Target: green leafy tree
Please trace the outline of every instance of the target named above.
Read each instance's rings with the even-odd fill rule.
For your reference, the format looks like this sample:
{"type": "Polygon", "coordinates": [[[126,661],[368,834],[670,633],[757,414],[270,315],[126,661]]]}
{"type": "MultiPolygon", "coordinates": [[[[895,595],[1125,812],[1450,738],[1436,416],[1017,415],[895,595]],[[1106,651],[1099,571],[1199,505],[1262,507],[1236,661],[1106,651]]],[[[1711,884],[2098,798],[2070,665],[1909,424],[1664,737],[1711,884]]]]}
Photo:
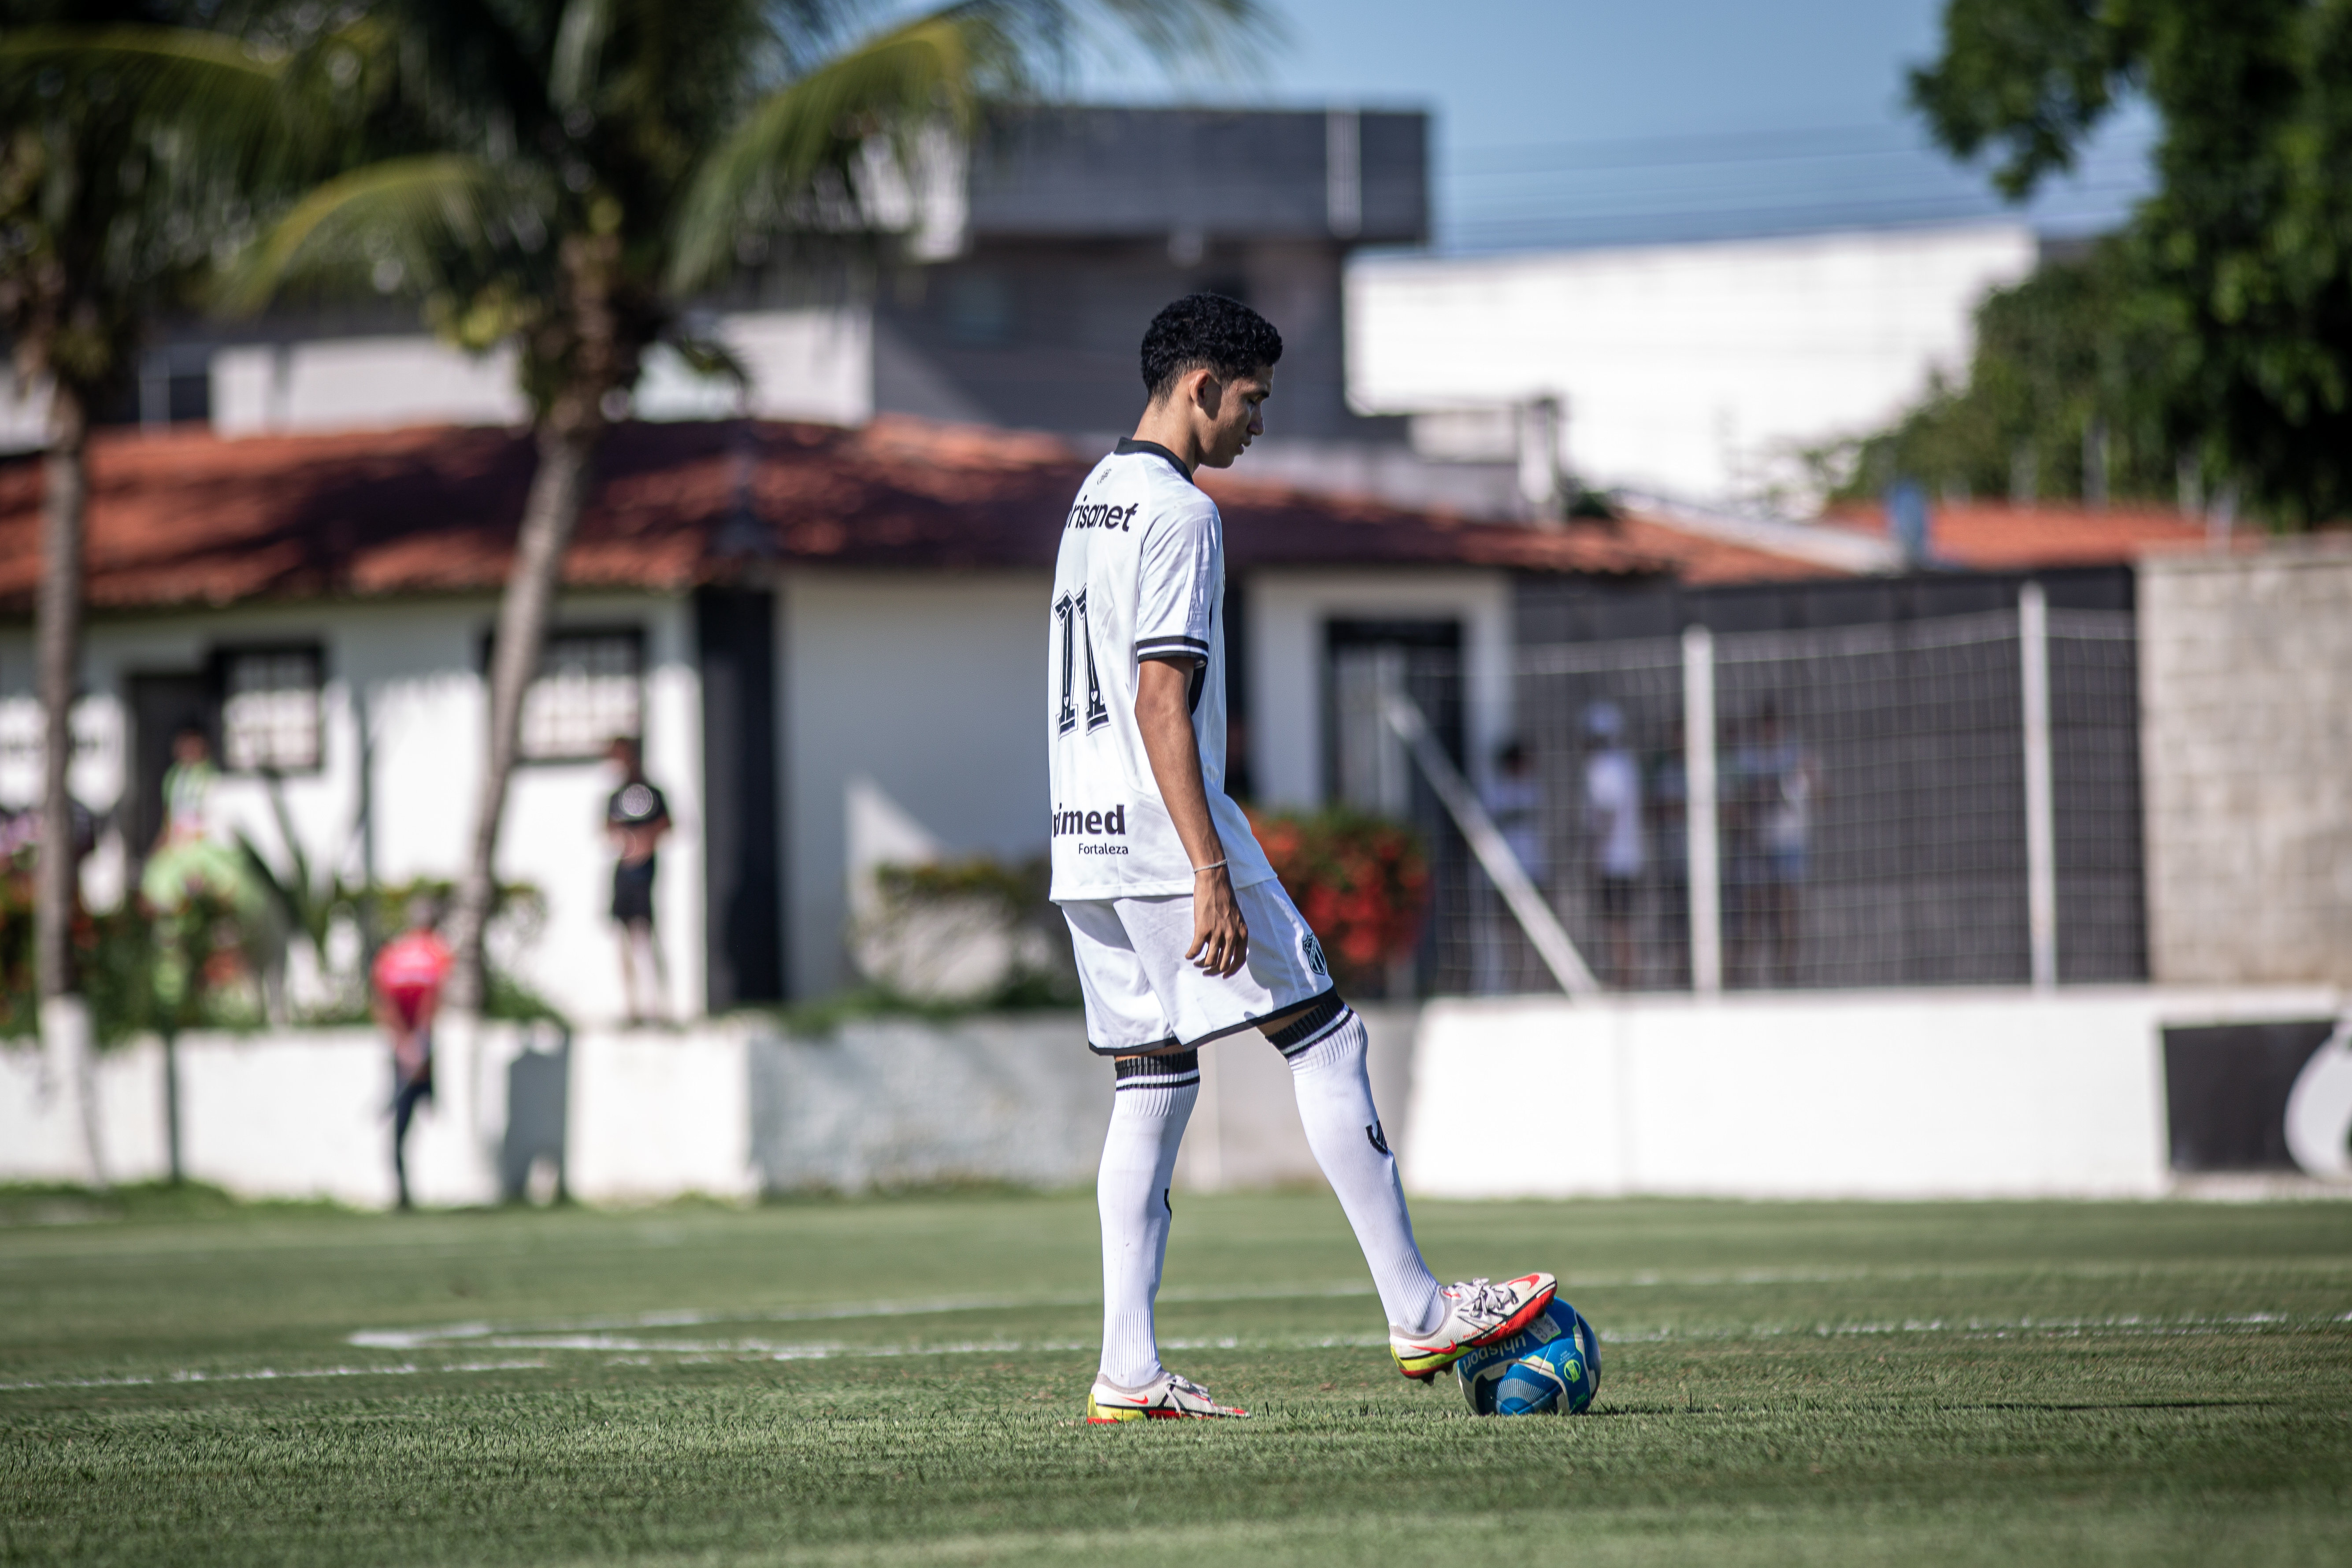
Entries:
{"type": "Polygon", "coordinates": [[[595,450],[609,423],[623,415],[648,349],[667,342],[708,374],[731,370],[724,347],[695,332],[683,303],[773,239],[793,235],[873,235],[908,227],[918,174],[940,137],[967,125],[983,97],[1025,92],[1071,51],[1121,36],[1171,61],[1226,58],[1265,26],[1254,0],[974,0],[912,16],[880,0],[383,0],[365,11],[377,40],[345,72],[365,85],[364,139],[382,154],[320,184],[274,226],[243,267],[240,294],[250,303],[293,281],[414,291],[436,331],[470,348],[512,345],[533,414],[538,460],[497,626],[490,684],[490,744],[449,934],[459,957],[452,999],[478,1007],[495,846],[518,748],[522,697],[540,658],[562,558],[588,492],[595,450]]]}
{"type": "Polygon", "coordinates": [[[1808,454],[1828,476],[1837,499],[1877,497],[1898,477],[1916,479],[1938,490],[2020,499],[2094,494],[2171,499],[2182,479],[2162,381],[2178,346],[2137,286],[2124,245],[2110,237],[2078,257],[2050,260],[2019,284],[1992,292],[1975,313],[1975,351],[1964,385],[1933,385],[1927,397],[1886,431],[1808,454]]]}
{"type": "Polygon", "coordinates": [[[2122,241],[2131,311],[2165,352],[2149,382],[2170,445],[2193,450],[2206,469],[2241,480],[2249,498],[2283,526],[2302,526],[2352,512],[2352,0],[1948,0],[1940,58],[1911,79],[1912,97],[1941,143],[1960,157],[1992,154],[1994,183],[2014,199],[2071,165],[2086,137],[2129,96],[2143,93],[2162,117],[2158,192],[2140,206],[2122,241]]]}

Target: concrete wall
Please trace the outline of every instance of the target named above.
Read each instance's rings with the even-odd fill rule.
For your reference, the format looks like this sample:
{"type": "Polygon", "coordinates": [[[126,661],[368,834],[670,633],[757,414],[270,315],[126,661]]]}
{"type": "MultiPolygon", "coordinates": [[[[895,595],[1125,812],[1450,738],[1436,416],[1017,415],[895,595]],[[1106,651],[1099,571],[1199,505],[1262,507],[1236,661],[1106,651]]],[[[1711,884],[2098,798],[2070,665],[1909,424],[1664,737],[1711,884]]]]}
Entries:
{"type": "Polygon", "coordinates": [[[2140,678],[2151,970],[2158,981],[2183,983],[2322,982],[2352,986],[2352,551],[2339,542],[2273,545],[2260,554],[2147,559],[2139,567],[2140,678]]]}
{"type": "Polygon", "coordinates": [[[2172,1188],[2160,1030],[2167,1026],[2330,1016],[2344,1004],[2333,990],[2186,993],[2141,988],[2033,993],[1958,988],[1931,991],[1757,994],[1709,1000],[1659,996],[1583,1005],[1534,998],[1439,1002],[1425,1010],[1414,1073],[1411,1142],[1401,1157],[1408,1187],[1434,1196],[1494,1197],[1649,1193],[1759,1197],[2155,1196],[2172,1188]]]}
{"type": "MultiPolygon", "coordinates": [[[[388,1049],[372,1030],[336,1029],[246,1036],[193,1034],[177,1045],[184,1173],[247,1197],[325,1198],[363,1207],[390,1207],[395,1189],[390,1159],[392,1072],[388,1049]]],[[[445,1032],[436,1056],[436,1099],[418,1112],[406,1151],[412,1192],[420,1204],[454,1205],[495,1202],[499,1195],[499,1154],[507,1119],[507,1067],[530,1043],[520,1030],[494,1025],[469,1037],[445,1032]]],[[[0,1182],[82,1182],[89,1176],[85,1147],[70,1094],[47,1077],[39,1052],[0,1049],[0,1182]]],[[[100,1055],[97,1074],[104,1173],[116,1182],[159,1181],[170,1173],[163,1048],[152,1040],[100,1055]]]]}
{"type": "MultiPolygon", "coordinates": [[[[384,881],[455,877],[463,864],[486,748],[487,689],[478,669],[483,637],[496,617],[494,600],[285,605],[95,621],[86,637],[73,790],[95,812],[122,805],[133,756],[127,694],[133,674],[203,671],[215,647],[248,643],[315,642],[324,652],[321,766],[282,784],[289,816],[314,867],[356,878],[362,863],[359,815],[362,718],[372,761],[375,872],[384,881]]],[[[624,1006],[608,920],[610,865],[600,827],[610,771],[600,762],[526,764],[516,773],[498,856],[501,877],[535,883],[548,897],[548,921],[530,947],[505,955],[527,980],[578,1021],[618,1017],[624,1006]]],[[[704,910],[700,847],[700,689],[694,661],[692,605],[682,597],[574,595],[563,600],[557,625],[641,626],[645,632],[644,723],[647,770],[666,792],[677,827],[663,849],[656,915],[677,1006],[697,1013],[703,994],[704,910]]],[[[19,809],[37,803],[40,730],[29,627],[0,631],[0,808],[19,809]]],[[[216,835],[243,831],[273,856],[281,845],[262,779],[232,773],[222,778],[211,803],[216,835]]],[[[114,837],[86,865],[85,893],[103,908],[121,897],[130,847],[114,837]]]]}
{"type": "MultiPolygon", "coordinates": [[[[2161,1032],[2166,1026],[2326,1018],[2346,1006],[2344,993],[2324,988],[2196,992],[2121,988],[2059,993],[1966,990],[1633,999],[1596,1005],[1538,998],[1438,1002],[1423,1011],[1369,1009],[1375,1096],[1410,1190],[1437,1197],[1489,1198],[1651,1193],[1757,1197],[2147,1197],[2172,1192],[2161,1032]]],[[[677,1032],[584,1031],[571,1042],[565,1095],[569,1190],[598,1204],[982,1180],[1063,1188],[1090,1184],[1114,1092],[1108,1064],[1086,1053],[1076,1016],[1046,1015],[947,1022],[866,1021],[824,1038],[783,1037],[748,1021],[677,1032]]],[[[323,1196],[369,1207],[390,1203],[388,1054],[369,1030],[253,1037],[190,1036],[180,1049],[187,1173],[252,1196],[323,1196]]],[[[1212,1045],[1177,1180],[1193,1191],[1318,1184],[1280,1057],[1254,1036],[1212,1045]]],[[[488,1203],[499,1195],[509,1068],[534,1040],[497,1026],[442,1039],[437,1098],[411,1133],[411,1178],[423,1202],[488,1203]]],[[[79,1120],[32,1050],[0,1050],[0,1182],[84,1180],[79,1120]]],[[[162,1053],[152,1044],[105,1056],[99,1079],[108,1173],[117,1180],[152,1179],[165,1171],[162,1053]]]]}
{"type": "Polygon", "coordinates": [[[1740,499],[1776,480],[1794,480],[1794,447],[1875,426],[1925,390],[1931,369],[1963,373],[1971,349],[1971,310],[1988,289],[2023,278],[2036,263],[2036,240],[2024,225],[2000,224],[1530,255],[1358,261],[1347,276],[1349,401],[1362,412],[1398,413],[1548,396],[1564,401],[1570,462],[1593,483],[1633,485],[1697,500],[1740,499]]]}

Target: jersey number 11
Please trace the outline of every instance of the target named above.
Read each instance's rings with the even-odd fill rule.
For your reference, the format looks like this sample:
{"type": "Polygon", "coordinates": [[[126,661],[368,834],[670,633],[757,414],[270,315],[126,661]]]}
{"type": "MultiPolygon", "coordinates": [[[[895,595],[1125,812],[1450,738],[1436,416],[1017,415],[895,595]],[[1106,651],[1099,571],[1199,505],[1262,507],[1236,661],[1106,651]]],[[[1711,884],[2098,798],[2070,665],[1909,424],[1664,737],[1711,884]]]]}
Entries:
{"type": "Polygon", "coordinates": [[[1087,696],[1086,728],[1090,732],[1108,722],[1108,711],[1101,691],[1095,658],[1087,631],[1086,593],[1082,590],[1074,596],[1066,594],[1054,605],[1054,613],[1059,618],[1061,637],[1060,691],[1057,734],[1067,734],[1076,727],[1077,718],[1074,699],[1074,662],[1076,647],[1084,647],[1087,696]]]}

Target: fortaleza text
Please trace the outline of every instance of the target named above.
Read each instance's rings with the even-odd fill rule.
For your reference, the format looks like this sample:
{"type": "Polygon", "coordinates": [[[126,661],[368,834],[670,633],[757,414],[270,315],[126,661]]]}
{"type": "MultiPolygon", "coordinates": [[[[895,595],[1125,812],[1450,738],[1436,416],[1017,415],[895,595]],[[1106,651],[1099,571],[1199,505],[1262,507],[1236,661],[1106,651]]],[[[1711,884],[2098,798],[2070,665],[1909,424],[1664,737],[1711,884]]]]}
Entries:
{"type": "Polygon", "coordinates": [[[1124,805],[1106,810],[1057,810],[1053,816],[1053,837],[1075,835],[1103,835],[1124,836],[1126,829],[1126,810],[1124,805]]]}

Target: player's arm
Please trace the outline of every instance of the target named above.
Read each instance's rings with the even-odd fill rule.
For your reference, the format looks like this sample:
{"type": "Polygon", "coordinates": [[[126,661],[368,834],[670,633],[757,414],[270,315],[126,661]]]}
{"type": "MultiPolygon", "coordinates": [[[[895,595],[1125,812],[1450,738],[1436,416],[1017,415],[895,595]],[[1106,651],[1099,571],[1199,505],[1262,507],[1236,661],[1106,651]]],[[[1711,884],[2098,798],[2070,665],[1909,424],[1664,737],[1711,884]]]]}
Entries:
{"type": "Polygon", "coordinates": [[[1195,872],[1193,892],[1194,935],[1185,957],[1213,975],[1223,976],[1236,973],[1246,960],[1248,933],[1223,861],[1226,856],[1212,819],[1187,695],[1192,669],[1185,663],[1155,658],[1139,664],[1135,712],[1139,733],[1162,800],[1193,867],[1213,868],[1195,872]]]}

